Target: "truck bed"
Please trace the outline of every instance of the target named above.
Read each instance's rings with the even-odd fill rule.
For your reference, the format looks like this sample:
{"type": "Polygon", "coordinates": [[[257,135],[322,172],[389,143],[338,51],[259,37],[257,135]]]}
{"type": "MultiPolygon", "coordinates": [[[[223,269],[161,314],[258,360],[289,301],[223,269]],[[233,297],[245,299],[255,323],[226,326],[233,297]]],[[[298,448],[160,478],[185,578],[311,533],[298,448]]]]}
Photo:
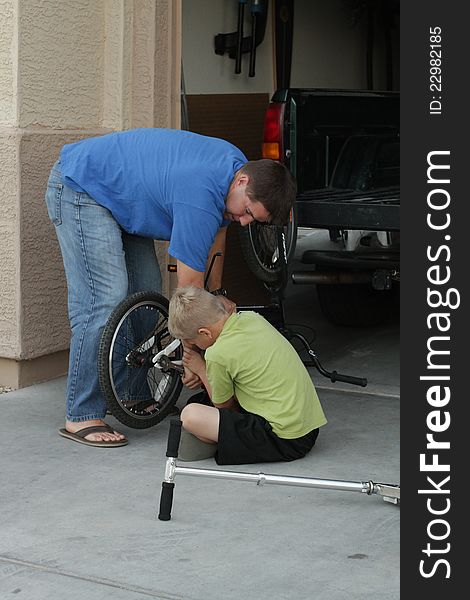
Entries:
{"type": "Polygon", "coordinates": [[[398,187],[381,188],[368,192],[363,192],[348,190],[326,189],[307,191],[299,194],[296,202],[298,225],[302,227],[392,231],[400,231],[400,191],[398,187]]]}

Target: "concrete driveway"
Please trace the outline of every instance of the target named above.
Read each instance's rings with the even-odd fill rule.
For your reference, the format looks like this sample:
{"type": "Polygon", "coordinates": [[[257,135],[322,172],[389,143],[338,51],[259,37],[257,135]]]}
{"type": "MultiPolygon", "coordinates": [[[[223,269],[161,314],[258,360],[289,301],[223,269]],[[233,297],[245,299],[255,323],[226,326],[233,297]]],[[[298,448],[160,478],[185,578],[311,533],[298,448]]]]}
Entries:
{"type": "MultiPolygon", "coordinates": [[[[156,518],[164,469],[168,421],[142,432],[121,427],[130,437],[129,446],[113,449],[94,449],[62,439],[56,432],[63,424],[64,378],[0,395],[1,476],[0,597],[36,600],[138,600],[146,598],[197,600],[398,600],[399,596],[399,508],[377,497],[359,493],[186,477],[177,477],[171,521],[161,522],[156,518]]],[[[321,432],[314,450],[304,459],[290,463],[234,467],[242,471],[339,479],[399,483],[399,335],[397,319],[377,328],[358,331],[330,326],[319,314],[314,287],[289,287],[286,302],[288,320],[314,328],[316,339],[313,346],[325,368],[369,378],[367,389],[332,383],[311,369],[329,423],[321,432]]],[[[212,459],[184,465],[217,469],[212,459]]]]}

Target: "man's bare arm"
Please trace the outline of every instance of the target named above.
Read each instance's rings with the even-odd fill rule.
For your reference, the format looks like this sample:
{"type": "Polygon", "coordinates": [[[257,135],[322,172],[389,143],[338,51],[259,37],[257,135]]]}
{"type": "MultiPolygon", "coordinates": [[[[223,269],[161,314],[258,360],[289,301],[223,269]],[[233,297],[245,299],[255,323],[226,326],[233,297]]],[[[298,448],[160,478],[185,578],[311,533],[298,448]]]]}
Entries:
{"type": "MultiPolygon", "coordinates": [[[[208,281],[208,289],[211,291],[221,287],[224,259],[226,240],[226,236],[227,228],[225,227],[219,230],[209,253],[208,260],[206,264],[206,270],[209,268],[212,258],[218,251],[223,255],[216,258],[208,281]]],[[[205,274],[190,267],[181,261],[177,259],[177,283],[178,287],[182,287],[190,285],[204,289],[204,284],[205,274]]]]}
{"type": "Polygon", "coordinates": [[[204,286],[204,273],[195,270],[179,260],[177,260],[177,286],[182,287],[190,285],[201,288],[205,287],[204,286]]]}
{"type": "MultiPolygon", "coordinates": [[[[223,254],[215,259],[208,282],[208,288],[210,291],[221,287],[224,260],[226,241],[227,227],[222,227],[218,232],[209,253],[206,265],[206,273],[209,268],[213,257],[218,251],[223,254]]],[[[204,288],[205,273],[200,272],[193,269],[181,261],[177,260],[177,282],[178,287],[190,285],[197,287],[204,288]]]]}

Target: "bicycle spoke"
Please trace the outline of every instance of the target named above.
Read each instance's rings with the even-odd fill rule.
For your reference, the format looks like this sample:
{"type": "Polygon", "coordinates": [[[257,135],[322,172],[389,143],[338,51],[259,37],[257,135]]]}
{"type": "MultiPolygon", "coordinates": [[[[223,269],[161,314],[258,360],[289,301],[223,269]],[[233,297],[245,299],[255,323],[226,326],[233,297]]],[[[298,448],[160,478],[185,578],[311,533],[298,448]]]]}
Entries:
{"type": "MultiPolygon", "coordinates": [[[[155,423],[162,418],[157,416],[166,407],[173,404],[181,385],[181,379],[176,371],[162,371],[152,363],[152,359],[159,352],[163,350],[174,340],[168,330],[167,307],[157,300],[146,300],[158,296],[158,294],[136,294],[137,299],[134,306],[131,300],[123,302],[122,314],[111,332],[109,349],[107,353],[107,369],[113,401],[117,402],[120,411],[124,411],[123,422],[139,427],[147,427],[143,422],[152,418],[155,423]],[[140,425],[133,425],[130,419],[139,419],[140,425]]],[[[174,359],[180,359],[182,354],[181,348],[177,348],[169,355],[174,359]]],[[[119,410],[115,415],[120,419],[119,410]]]]}

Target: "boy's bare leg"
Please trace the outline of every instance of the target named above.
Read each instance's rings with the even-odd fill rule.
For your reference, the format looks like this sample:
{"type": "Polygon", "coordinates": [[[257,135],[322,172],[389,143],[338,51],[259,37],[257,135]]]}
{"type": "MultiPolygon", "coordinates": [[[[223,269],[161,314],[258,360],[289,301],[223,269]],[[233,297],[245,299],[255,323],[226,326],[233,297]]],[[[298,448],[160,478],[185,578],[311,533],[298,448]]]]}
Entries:
{"type": "Polygon", "coordinates": [[[220,418],[218,408],[193,403],[184,407],[180,416],[184,429],[192,434],[202,441],[208,443],[217,443],[219,432],[219,422],[220,418]]]}

